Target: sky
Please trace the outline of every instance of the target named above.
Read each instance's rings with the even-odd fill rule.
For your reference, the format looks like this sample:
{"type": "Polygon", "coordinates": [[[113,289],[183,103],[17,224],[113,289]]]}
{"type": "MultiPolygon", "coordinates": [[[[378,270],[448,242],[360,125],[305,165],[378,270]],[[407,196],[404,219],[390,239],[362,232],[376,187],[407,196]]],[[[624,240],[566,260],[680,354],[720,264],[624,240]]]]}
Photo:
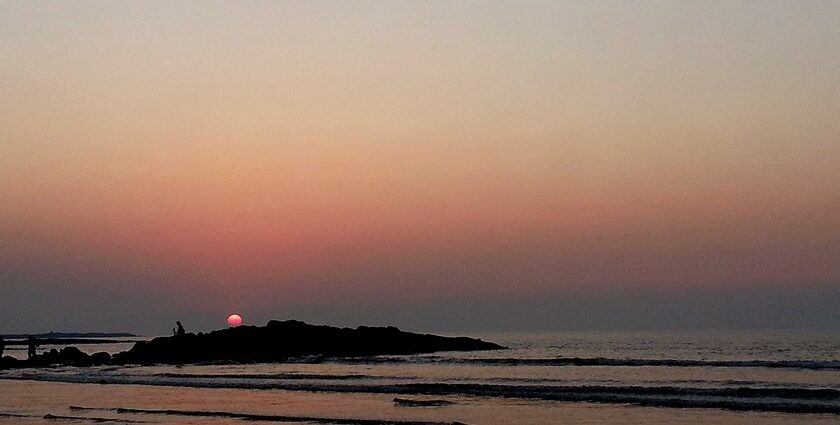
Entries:
{"type": "Polygon", "coordinates": [[[103,330],[165,335],[178,319],[190,330],[220,329],[229,313],[239,312],[248,324],[288,318],[340,325],[395,325],[416,330],[534,330],[803,329],[840,331],[840,1],[539,1],[85,2],[0,0],[0,333],[103,330]]]}

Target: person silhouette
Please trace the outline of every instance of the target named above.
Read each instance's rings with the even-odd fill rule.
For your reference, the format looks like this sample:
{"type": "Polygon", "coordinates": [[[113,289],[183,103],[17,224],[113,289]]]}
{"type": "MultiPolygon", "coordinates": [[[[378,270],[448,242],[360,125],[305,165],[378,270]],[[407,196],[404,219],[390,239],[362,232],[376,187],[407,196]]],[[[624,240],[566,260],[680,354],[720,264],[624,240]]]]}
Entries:
{"type": "Polygon", "coordinates": [[[177,325],[176,336],[181,336],[185,335],[185,331],[180,321],[177,321],[176,324],[177,325]]]}
{"type": "Polygon", "coordinates": [[[33,359],[36,355],[36,348],[38,345],[35,338],[32,335],[28,336],[28,359],[33,359]]]}

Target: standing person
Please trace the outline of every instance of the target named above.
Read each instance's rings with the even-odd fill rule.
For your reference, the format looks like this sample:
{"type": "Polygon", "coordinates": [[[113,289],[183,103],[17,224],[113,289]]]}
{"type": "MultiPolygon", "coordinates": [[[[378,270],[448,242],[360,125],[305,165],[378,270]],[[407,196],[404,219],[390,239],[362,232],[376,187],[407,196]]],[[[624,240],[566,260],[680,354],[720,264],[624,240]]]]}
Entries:
{"type": "Polygon", "coordinates": [[[37,344],[36,340],[32,335],[28,336],[28,359],[32,359],[37,355],[36,350],[37,344]]]}
{"type": "Polygon", "coordinates": [[[183,336],[185,333],[185,331],[180,321],[177,321],[176,323],[177,327],[176,336],[183,336]]]}

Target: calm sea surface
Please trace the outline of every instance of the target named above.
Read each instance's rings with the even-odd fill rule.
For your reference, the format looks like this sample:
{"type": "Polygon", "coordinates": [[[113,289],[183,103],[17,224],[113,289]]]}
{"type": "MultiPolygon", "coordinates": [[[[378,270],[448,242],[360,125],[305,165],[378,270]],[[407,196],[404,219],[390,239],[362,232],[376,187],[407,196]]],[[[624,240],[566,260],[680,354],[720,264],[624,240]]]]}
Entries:
{"type": "MultiPolygon", "coordinates": [[[[379,420],[391,423],[543,424],[566,423],[746,423],[840,423],[840,335],[812,333],[719,333],[518,333],[473,335],[511,347],[497,351],[340,359],[307,358],[284,364],[220,364],[173,366],[25,369],[0,372],[0,423],[76,423],[80,420],[109,419],[148,423],[212,424],[243,420],[300,423],[375,424],[363,420],[379,420]],[[394,397],[414,401],[433,401],[438,405],[424,406],[394,402],[394,397]],[[44,415],[52,415],[58,419],[45,420],[44,415]]],[[[127,350],[132,344],[78,346],[86,352],[127,350]]]]}

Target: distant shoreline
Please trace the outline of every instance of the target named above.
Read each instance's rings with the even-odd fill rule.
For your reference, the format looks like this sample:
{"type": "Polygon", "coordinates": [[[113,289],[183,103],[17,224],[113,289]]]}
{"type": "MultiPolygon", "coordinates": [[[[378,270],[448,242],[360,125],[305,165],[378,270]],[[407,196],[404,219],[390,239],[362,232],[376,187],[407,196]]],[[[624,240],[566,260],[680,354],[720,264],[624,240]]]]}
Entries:
{"type": "MultiPolygon", "coordinates": [[[[134,343],[144,341],[141,339],[134,339],[126,340],[108,339],[86,338],[36,338],[37,345],[84,345],[107,344],[111,344],[134,343]]],[[[28,339],[19,339],[17,340],[8,340],[4,342],[6,346],[28,346],[28,339]]]]}
{"type": "Polygon", "coordinates": [[[80,338],[84,339],[91,338],[115,338],[136,337],[140,337],[140,335],[122,332],[114,333],[92,332],[48,332],[50,333],[28,334],[0,334],[0,335],[9,340],[26,339],[30,336],[39,339],[57,339],[80,338]]]}

